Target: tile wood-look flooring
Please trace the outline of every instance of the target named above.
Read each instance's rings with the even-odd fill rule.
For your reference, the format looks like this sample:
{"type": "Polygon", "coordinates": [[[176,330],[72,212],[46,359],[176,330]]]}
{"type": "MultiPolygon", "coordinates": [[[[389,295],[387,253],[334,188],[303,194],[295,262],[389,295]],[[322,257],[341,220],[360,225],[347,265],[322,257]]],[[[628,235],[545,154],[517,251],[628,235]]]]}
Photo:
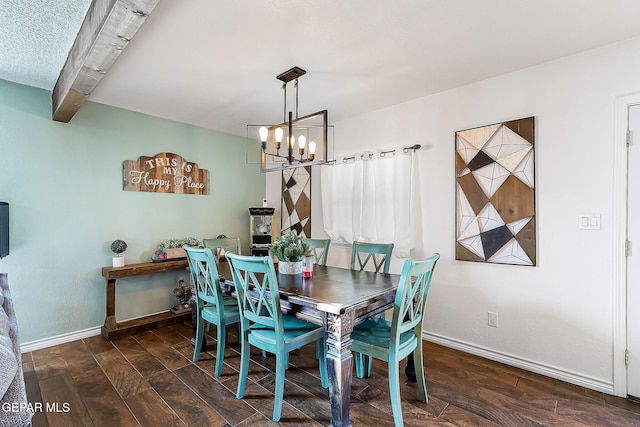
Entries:
{"type": "MultiPolygon", "coordinates": [[[[43,410],[35,413],[33,427],[48,426],[251,426],[276,425],[272,421],[275,359],[253,351],[245,397],[241,400],[235,397],[240,359],[235,326],[229,328],[229,345],[225,353],[223,374],[217,378],[213,375],[215,364],[215,338],[209,333],[207,352],[203,352],[198,362],[192,363],[192,349],[189,342],[192,331],[190,323],[182,323],[110,342],[98,336],[23,354],[23,364],[29,402],[33,405],[42,401],[43,410]]],[[[640,404],[583,388],[424,341],[425,366],[429,404],[420,402],[416,385],[405,381],[404,374],[401,383],[402,407],[405,426],[624,426],[640,425],[640,404]]],[[[282,418],[278,424],[296,426],[327,426],[330,421],[328,390],[321,388],[314,346],[310,345],[291,354],[286,380],[282,418]]],[[[361,380],[354,377],[350,413],[353,426],[393,426],[393,419],[386,375],[387,364],[375,360],[373,376],[361,380]]]]}

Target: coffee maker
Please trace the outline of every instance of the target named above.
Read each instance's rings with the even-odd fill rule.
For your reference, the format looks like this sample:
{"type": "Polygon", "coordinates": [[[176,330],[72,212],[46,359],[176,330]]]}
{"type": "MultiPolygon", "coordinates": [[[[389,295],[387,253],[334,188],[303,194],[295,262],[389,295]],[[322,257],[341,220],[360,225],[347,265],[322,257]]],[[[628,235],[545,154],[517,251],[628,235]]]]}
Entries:
{"type": "Polygon", "coordinates": [[[269,250],[270,246],[273,241],[273,228],[272,226],[274,219],[275,208],[265,207],[255,207],[249,208],[250,216],[250,229],[251,241],[250,256],[265,256],[269,255],[269,250]]]}

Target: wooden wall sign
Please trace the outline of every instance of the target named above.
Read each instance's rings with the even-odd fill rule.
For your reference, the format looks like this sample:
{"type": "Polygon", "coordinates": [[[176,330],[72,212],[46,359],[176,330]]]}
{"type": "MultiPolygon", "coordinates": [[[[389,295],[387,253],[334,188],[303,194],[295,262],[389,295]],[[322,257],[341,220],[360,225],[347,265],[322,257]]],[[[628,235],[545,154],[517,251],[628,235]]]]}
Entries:
{"type": "Polygon", "coordinates": [[[139,157],[137,161],[133,160],[123,160],[123,190],[128,191],[159,192],[164,193],[195,194],[202,195],[208,193],[208,170],[199,168],[197,163],[187,161],[179,155],[165,152],[157,154],[153,157],[143,156],[139,157]]]}

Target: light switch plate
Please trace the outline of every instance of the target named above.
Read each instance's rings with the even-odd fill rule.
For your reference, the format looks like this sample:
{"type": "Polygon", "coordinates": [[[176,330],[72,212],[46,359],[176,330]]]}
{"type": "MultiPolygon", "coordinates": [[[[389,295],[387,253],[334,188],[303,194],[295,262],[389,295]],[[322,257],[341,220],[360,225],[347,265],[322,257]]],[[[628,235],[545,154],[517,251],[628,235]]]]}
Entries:
{"type": "Polygon", "coordinates": [[[597,213],[585,213],[583,214],[579,214],[578,223],[578,229],[583,230],[597,230],[601,229],[601,214],[597,213]]]}

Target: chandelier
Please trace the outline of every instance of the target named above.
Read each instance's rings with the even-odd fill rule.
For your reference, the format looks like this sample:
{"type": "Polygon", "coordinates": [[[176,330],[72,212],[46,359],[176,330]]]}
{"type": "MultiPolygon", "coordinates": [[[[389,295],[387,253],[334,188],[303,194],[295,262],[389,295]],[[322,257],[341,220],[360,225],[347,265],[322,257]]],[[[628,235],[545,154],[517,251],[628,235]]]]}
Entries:
{"type": "Polygon", "coordinates": [[[328,163],[328,137],[329,129],[326,110],[321,111],[298,118],[298,78],[307,72],[297,66],[280,74],[276,78],[283,82],[282,88],[284,93],[284,113],[283,122],[275,125],[247,125],[247,138],[260,141],[261,159],[261,172],[267,172],[328,163]],[[294,82],[295,96],[295,119],[293,111],[287,111],[287,87],[290,82],[294,82]]]}

